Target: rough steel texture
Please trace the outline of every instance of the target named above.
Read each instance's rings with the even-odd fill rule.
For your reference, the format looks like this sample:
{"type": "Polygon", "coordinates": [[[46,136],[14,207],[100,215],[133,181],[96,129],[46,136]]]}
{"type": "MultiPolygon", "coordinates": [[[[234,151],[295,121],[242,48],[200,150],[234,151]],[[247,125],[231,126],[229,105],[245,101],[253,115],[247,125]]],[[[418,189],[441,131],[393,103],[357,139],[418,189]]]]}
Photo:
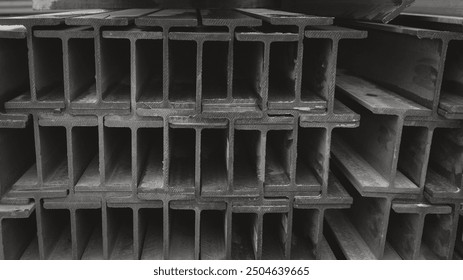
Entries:
{"type": "Polygon", "coordinates": [[[459,248],[461,232],[461,226],[459,226],[459,206],[461,202],[453,203],[451,199],[437,203],[431,203],[424,198],[405,199],[398,195],[370,194],[366,196],[362,196],[336,166],[334,169],[335,173],[342,182],[346,182],[344,186],[353,199],[352,207],[344,210],[331,210],[326,213],[325,217],[327,224],[325,235],[338,259],[382,259],[389,260],[412,259],[452,259],[455,255],[454,250],[459,248]]]}
{"type": "MultiPolygon", "coordinates": [[[[0,32],[0,199],[0,259],[383,259],[449,258],[461,247],[458,217],[461,201],[461,122],[439,116],[438,90],[433,88],[428,102],[419,102],[421,91],[406,95],[387,84],[347,70],[336,71],[339,51],[341,68],[354,44],[347,41],[366,38],[366,32],[331,25],[332,19],[264,9],[240,10],[164,10],[133,9],[117,11],[89,11],[0,19],[1,24],[21,24],[25,27],[1,27],[0,32]]],[[[458,37],[452,33],[381,28],[381,32],[367,26],[375,41],[383,32],[412,38],[403,52],[413,59],[413,40],[437,37],[435,44],[458,37]]],[[[399,81],[388,81],[400,87],[409,84],[399,81]]],[[[436,67],[439,78],[444,67],[436,67]]]]}
{"type": "Polygon", "coordinates": [[[295,11],[323,16],[330,16],[338,18],[386,23],[390,21],[400,14],[401,12],[412,4],[415,0],[333,0],[289,0],[287,1],[283,1],[282,7],[286,10],[295,11]]]}
{"type": "Polygon", "coordinates": [[[448,16],[432,14],[408,13],[402,13],[399,17],[395,19],[392,23],[402,25],[412,26],[424,28],[428,28],[440,30],[444,31],[463,32],[463,16],[460,14],[456,16],[448,16]]]}
{"type": "MultiPolygon", "coordinates": [[[[103,10],[89,10],[85,11],[79,11],[32,15],[28,16],[6,17],[0,18],[0,24],[9,25],[23,25],[26,29],[27,47],[28,49],[27,56],[29,71],[30,87],[30,91],[26,91],[11,101],[10,109],[27,110],[59,110],[65,108],[64,99],[64,88],[62,59],[59,55],[61,46],[57,44],[50,45],[49,43],[37,40],[33,35],[33,30],[37,27],[55,27],[63,24],[66,18],[84,14],[105,12],[103,10]],[[47,71],[42,71],[39,69],[47,69],[47,71]]],[[[10,107],[7,103],[5,106],[10,107]]]]}
{"type": "MultiPolygon", "coordinates": [[[[329,171],[329,142],[332,128],[358,126],[359,117],[332,97],[325,108],[307,115],[308,110],[302,106],[268,110],[260,91],[255,93],[252,108],[232,90],[234,55],[241,56],[247,49],[235,50],[235,28],[260,28],[262,20],[236,11],[175,11],[129,10],[91,14],[79,13],[72,17],[53,16],[49,18],[3,19],[4,23],[24,23],[26,31],[6,30],[3,36],[31,46],[29,54],[36,63],[25,64],[22,72],[27,80],[27,67],[44,85],[48,80],[40,76],[45,68],[62,74],[62,103],[45,109],[26,99],[3,93],[6,111],[0,135],[9,144],[1,147],[12,155],[1,159],[2,170],[12,169],[2,177],[2,204],[21,205],[32,200],[37,205],[26,218],[38,238],[17,242],[19,248],[4,248],[2,258],[43,259],[132,259],[329,258],[335,257],[323,235],[323,209],[350,207],[351,199],[329,171]],[[191,74],[198,83],[184,90],[182,69],[176,69],[187,61],[197,66],[191,74]],[[304,239],[309,230],[299,224],[314,212],[310,244],[304,239]],[[216,63],[216,45],[226,50],[218,54],[229,66],[222,71],[216,63]],[[224,88],[224,99],[216,98],[216,72],[223,75],[218,85],[224,88]],[[124,74],[130,73],[124,90],[117,90],[124,74]],[[12,158],[16,150],[30,146],[30,151],[23,150],[20,157],[12,158]],[[171,72],[174,77],[157,80],[152,78],[171,72]],[[302,148],[298,141],[314,143],[313,148],[302,148]],[[297,214],[293,220],[293,203],[297,200],[297,214]],[[255,235],[248,235],[247,229],[256,228],[255,235]],[[283,220],[283,231],[273,230],[280,225],[283,220]],[[205,27],[198,27],[198,15],[205,27]],[[60,50],[55,52],[41,52],[49,49],[60,50]],[[153,62],[161,67],[153,70],[153,62]]],[[[300,32],[281,34],[255,29],[251,38],[263,38],[268,50],[270,43],[288,37],[302,44],[305,24],[300,32]]],[[[21,227],[10,226],[15,209],[7,206],[1,236],[9,240],[21,227]]],[[[349,37],[334,29],[320,32],[327,40],[349,37]]],[[[269,58],[257,57],[264,65],[269,65],[269,58]]],[[[321,52],[326,52],[331,46],[319,46],[321,52]]],[[[24,62],[31,58],[23,51],[24,62]]],[[[335,61],[335,50],[328,59],[335,61]]],[[[37,86],[31,82],[31,88],[37,91],[37,86]]]]}
{"type": "MultiPolygon", "coordinates": [[[[368,29],[369,33],[369,39],[360,44],[350,44],[345,49],[345,55],[340,57],[340,63],[348,70],[350,75],[365,79],[375,84],[368,84],[368,87],[378,86],[385,89],[390,90],[417,104],[431,110],[434,118],[439,115],[449,119],[461,119],[460,105],[461,101],[458,92],[458,78],[455,77],[462,65],[458,46],[463,38],[463,34],[451,32],[405,26],[362,23],[349,24],[349,26],[368,29]],[[374,69],[376,62],[384,66],[374,69]],[[358,53],[353,57],[347,54],[355,52],[358,53]],[[362,52],[355,51],[356,47],[361,48],[362,52]],[[386,45],[386,41],[391,43],[386,45]]],[[[360,85],[360,80],[350,80],[360,85]]]]}
{"type": "Polygon", "coordinates": [[[459,115],[453,112],[458,110],[458,102],[447,102],[447,90],[457,90],[455,83],[446,85],[446,78],[456,70],[454,55],[459,55],[458,50],[451,52],[449,45],[461,43],[461,34],[409,26],[388,25],[358,22],[345,25],[350,27],[363,28],[369,32],[368,39],[357,42],[352,41],[342,45],[339,57],[339,67],[337,79],[338,98],[362,117],[359,128],[335,132],[332,141],[332,156],[338,178],[349,183],[345,185],[354,200],[351,210],[326,216],[329,227],[335,231],[329,235],[340,247],[334,250],[344,258],[427,259],[452,259],[458,234],[459,209],[462,201],[461,167],[461,124],[459,115]],[[436,242],[436,236],[440,238],[441,242],[436,242]]]}
{"type": "Polygon", "coordinates": [[[186,0],[134,0],[130,1],[122,0],[96,0],[92,1],[84,0],[34,0],[32,1],[34,9],[38,9],[43,12],[47,10],[66,9],[79,9],[100,8],[117,9],[140,8],[158,8],[171,9],[182,8],[205,9],[222,9],[239,8],[266,7],[279,8],[280,4],[280,0],[230,0],[226,1],[204,0],[198,0],[194,1],[186,0]]]}
{"type": "MultiPolygon", "coordinates": [[[[431,149],[431,141],[437,142],[433,134],[448,128],[458,128],[460,123],[452,120],[446,121],[440,114],[451,119],[458,119],[460,115],[443,112],[446,102],[446,93],[441,90],[443,77],[449,72],[443,70],[448,52],[448,43],[452,40],[461,40],[461,36],[456,33],[419,29],[410,27],[364,23],[351,24],[369,30],[369,38],[358,44],[352,43],[345,44],[340,55],[340,66],[342,70],[338,71],[337,84],[341,99],[363,117],[363,121],[358,129],[350,131],[333,138],[333,153],[338,164],[348,173],[348,177],[362,193],[370,192],[420,194],[425,187],[426,180],[430,181],[433,173],[427,170],[431,149]]],[[[458,103],[452,103],[453,111],[458,107],[458,103]]],[[[452,190],[448,188],[447,193],[452,194],[452,190]]]]}
{"type": "Polygon", "coordinates": [[[410,13],[422,15],[436,15],[449,17],[456,16],[461,16],[463,13],[463,3],[458,0],[443,0],[439,1],[425,0],[416,0],[409,8],[405,9],[404,13],[410,13]]]}

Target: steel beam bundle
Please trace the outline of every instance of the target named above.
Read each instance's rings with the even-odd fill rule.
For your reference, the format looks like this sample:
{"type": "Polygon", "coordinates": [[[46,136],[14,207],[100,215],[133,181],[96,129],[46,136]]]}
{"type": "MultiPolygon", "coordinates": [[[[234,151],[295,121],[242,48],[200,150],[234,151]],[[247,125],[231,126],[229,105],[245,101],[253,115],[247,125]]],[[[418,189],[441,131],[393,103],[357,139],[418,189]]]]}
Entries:
{"type": "Polygon", "coordinates": [[[133,9],[116,11],[89,10],[8,18],[1,18],[0,43],[0,152],[0,259],[311,259],[450,258],[461,253],[461,226],[458,220],[462,203],[460,162],[463,150],[459,109],[442,98],[441,87],[448,41],[461,39],[458,34],[434,31],[428,33],[390,30],[378,24],[338,27],[331,18],[264,9],[212,10],[178,10],[133,9]],[[407,65],[402,72],[392,66],[399,62],[407,65]],[[395,42],[406,47],[401,51],[392,46],[395,42]],[[379,69],[367,66],[385,64],[379,69]]]}
{"type": "Polygon", "coordinates": [[[459,214],[462,200],[461,163],[461,117],[457,75],[461,50],[456,47],[463,39],[462,34],[408,25],[389,25],[359,22],[347,22],[342,25],[368,30],[369,35],[366,40],[347,42],[340,47],[337,82],[338,98],[360,115],[362,121],[357,129],[343,130],[333,135],[332,153],[337,172],[346,178],[352,186],[346,187],[354,198],[353,208],[327,217],[327,222],[343,256],[349,259],[379,258],[386,259],[453,259],[454,238],[461,239],[461,228],[458,232],[459,214]],[[347,231],[351,234],[339,234],[347,231]]]}
{"type": "MultiPolygon", "coordinates": [[[[453,1],[445,1],[441,3],[434,3],[424,0],[418,2],[415,8],[395,19],[395,23],[416,28],[425,28],[437,31],[450,31],[463,34],[463,18],[457,10],[462,8],[461,3],[453,1]]],[[[438,146],[435,151],[434,156],[440,164],[437,166],[438,170],[454,184],[461,186],[461,182],[458,176],[459,172],[458,167],[461,161],[459,157],[462,142],[460,138],[461,129],[441,135],[438,146]],[[456,155],[452,149],[457,150],[456,155]]],[[[461,92],[461,86],[463,83],[460,72],[463,68],[461,40],[449,43],[447,57],[443,79],[443,85],[446,91],[452,93],[452,97],[457,97],[457,99],[452,98],[456,104],[461,92]]],[[[454,257],[456,259],[462,259],[462,242],[463,238],[462,223],[461,218],[458,226],[454,257]]],[[[436,192],[443,188],[438,188],[435,179],[433,183],[433,188],[436,192]]],[[[456,209],[462,211],[456,200],[456,209]]],[[[443,197],[440,197],[440,201],[444,201],[443,197]]],[[[436,177],[437,181],[441,178],[436,177]]]]}
{"type": "Polygon", "coordinates": [[[23,25],[21,29],[4,29],[1,40],[21,47],[11,47],[5,43],[7,51],[15,51],[14,59],[2,61],[2,71],[10,75],[4,82],[14,88],[2,95],[5,109],[2,115],[2,148],[8,156],[2,159],[2,258],[47,259],[265,259],[335,258],[323,234],[324,210],[350,207],[352,200],[329,169],[330,142],[333,129],[359,126],[359,116],[334,98],[336,58],[340,40],[364,38],[365,32],[331,26],[333,19],[262,9],[217,11],[132,9],[119,11],[95,10],[0,19],[2,24],[23,25]],[[24,239],[13,241],[18,230],[23,231],[24,239]],[[23,64],[15,63],[19,56],[23,64]]]}

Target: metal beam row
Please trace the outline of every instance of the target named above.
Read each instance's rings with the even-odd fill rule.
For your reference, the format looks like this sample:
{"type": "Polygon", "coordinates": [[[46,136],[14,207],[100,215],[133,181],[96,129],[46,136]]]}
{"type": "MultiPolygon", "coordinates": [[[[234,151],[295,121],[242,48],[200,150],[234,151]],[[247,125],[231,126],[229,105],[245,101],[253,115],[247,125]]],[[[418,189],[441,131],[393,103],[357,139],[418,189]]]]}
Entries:
{"type": "Polygon", "coordinates": [[[152,10],[135,9],[119,11],[94,10],[0,19],[1,24],[21,24],[0,29],[0,194],[0,258],[11,259],[451,259],[461,256],[461,225],[463,141],[457,77],[461,34],[421,27],[351,22],[340,22],[343,27],[332,26],[332,19],[264,9],[216,10],[152,10]]]}
{"type": "Polygon", "coordinates": [[[461,243],[461,229],[458,229],[462,197],[461,165],[462,157],[460,101],[457,72],[463,65],[459,59],[462,50],[458,46],[463,38],[461,33],[414,24],[412,19],[405,21],[401,17],[389,25],[361,22],[343,22],[344,26],[367,30],[369,35],[367,39],[355,42],[345,42],[340,47],[336,85],[338,90],[337,98],[361,116],[360,127],[350,130],[340,130],[333,134],[332,153],[335,173],[347,189],[354,200],[352,207],[327,216],[327,223],[332,231],[331,235],[343,257],[350,259],[450,259],[454,258],[455,239],[457,244],[461,243]]]}

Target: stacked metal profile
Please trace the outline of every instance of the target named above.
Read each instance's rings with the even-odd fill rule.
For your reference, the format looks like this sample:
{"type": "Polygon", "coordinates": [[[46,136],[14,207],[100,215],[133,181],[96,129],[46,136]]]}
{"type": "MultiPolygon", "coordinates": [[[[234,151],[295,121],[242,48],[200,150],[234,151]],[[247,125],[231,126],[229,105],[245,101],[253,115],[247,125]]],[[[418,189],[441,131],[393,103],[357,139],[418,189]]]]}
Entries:
{"type": "Polygon", "coordinates": [[[448,38],[459,39],[452,33],[434,31],[424,45],[421,31],[416,34],[379,24],[355,25],[356,29],[369,29],[371,38],[364,40],[343,40],[366,38],[367,32],[332,25],[332,19],[264,9],[226,10],[132,10],[118,11],[91,10],[0,19],[0,24],[8,24],[0,32],[0,95],[4,110],[0,117],[0,259],[262,259],[451,258],[455,244],[461,201],[461,157],[463,152],[458,108],[448,109],[439,97],[448,38]],[[336,75],[338,47],[342,71],[336,75]]]}
{"type": "Polygon", "coordinates": [[[429,29],[426,25],[417,26],[414,20],[407,22],[401,19],[389,25],[361,22],[350,22],[343,25],[368,31],[368,39],[356,42],[348,42],[341,46],[338,65],[337,84],[339,91],[338,98],[362,116],[360,126],[352,130],[338,130],[333,136],[331,152],[337,168],[356,190],[350,192],[354,197],[353,208],[326,215],[326,221],[346,258],[423,259],[442,259],[461,258],[462,240],[462,224],[459,220],[463,203],[462,177],[463,147],[461,121],[463,117],[462,73],[463,65],[463,33],[455,33],[447,30],[429,29]],[[358,254],[358,248],[363,248],[362,254],[358,254]]]}

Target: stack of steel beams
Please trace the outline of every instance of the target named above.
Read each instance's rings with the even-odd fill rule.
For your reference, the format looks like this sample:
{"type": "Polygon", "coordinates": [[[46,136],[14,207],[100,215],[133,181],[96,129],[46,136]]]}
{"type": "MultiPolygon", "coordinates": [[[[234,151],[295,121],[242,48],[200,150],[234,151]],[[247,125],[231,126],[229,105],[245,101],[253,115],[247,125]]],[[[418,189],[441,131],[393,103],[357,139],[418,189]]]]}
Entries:
{"type": "Polygon", "coordinates": [[[323,234],[324,210],[350,207],[352,200],[329,169],[331,133],[336,128],[358,127],[360,117],[334,98],[337,49],[340,40],[363,38],[366,32],[332,26],[332,19],[263,9],[215,11],[211,10],[132,10],[106,12],[100,10],[40,15],[1,19],[1,23],[24,27],[5,27],[1,33],[1,65],[4,112],[1,116],[2,159],[1,258],[42,259],[271,259],[335,258],[323,234]]]}
{"type": "Polygon", "coordinates": [[[268,9],[208,10],[181,10],[131,9],[117,11],[89,10],[17,17],[1,18],[0,45],[0,259],[314,259],[449,258],[462,253],[461,227],[458,223],[463,197],[461,190],[461,168],[463,149],[460,107],[446,96],[445,77],[444,62],[451,54],[451,44],[463,38],[456,33],[372,24],[333,25],[333,19],[268,9]]]}
{"type": "Polygon", "coordinates": [[[352,232],[356,239],[354,243],[344,235],[334,232],[334,237],[346,258],[365,258],[365,251],[369,251],[368,257],[390,259],[451,259],[454,253],[455,241],[461,246],[462,232],[458,229],[459,217],[463,200],[462,179],[463,148],[461,122],[463,118],[461,87],[461,70],[463,66],[461,43],[463,39],[463,33],[427,29],[413,25],[395,24],[390,25],[360,22],[347,22],[343,25],[368,31],[369,39],[341,44],[337,76],[338,98],[361,116],[360,126],[352,130],[342,130],[333,135],[332,146],[333,161],[337,169],[350,183],[355,190],[353,207],[340,215],[327,216],[327,223],[332,230],[352,232]],[[356,250],[359,246],[366,249],[359,254],[356,250]]]}
{"type": "MultiPolygon", "coordinates": [[[[436,32],[454,32],[459,34],[458,39],[450,40],[447,47],[445,66],[442,79],[442,88],[440,106],[440,112],[450,111],[445,116],[455,116],[455,119],[461,119],[463,102],[461,98],[463,86],[463,47],[463,16],[461,12],[463,5],[460,1],[444,1],[439,3],[426,0],[420,0],[414,7],[395,20],[395,24],[424,29],[430,29],[436,32]]],[[[462,144],[461,139],[461,129],[453,132],[449,132],[441,142],[440,147],[435,155],[442,163],[443,169],[441,169],[450,182],[460,187],[460,191],[462,187],[460,166],[463,160],[460,156],[462,144]]],[[[455,259],[463,259],[463,221],[460,219],[457,231],[457,236],[454,255],[455,259]]],[[[463,215],[463,204],[459,214],[463,215]]]]}

